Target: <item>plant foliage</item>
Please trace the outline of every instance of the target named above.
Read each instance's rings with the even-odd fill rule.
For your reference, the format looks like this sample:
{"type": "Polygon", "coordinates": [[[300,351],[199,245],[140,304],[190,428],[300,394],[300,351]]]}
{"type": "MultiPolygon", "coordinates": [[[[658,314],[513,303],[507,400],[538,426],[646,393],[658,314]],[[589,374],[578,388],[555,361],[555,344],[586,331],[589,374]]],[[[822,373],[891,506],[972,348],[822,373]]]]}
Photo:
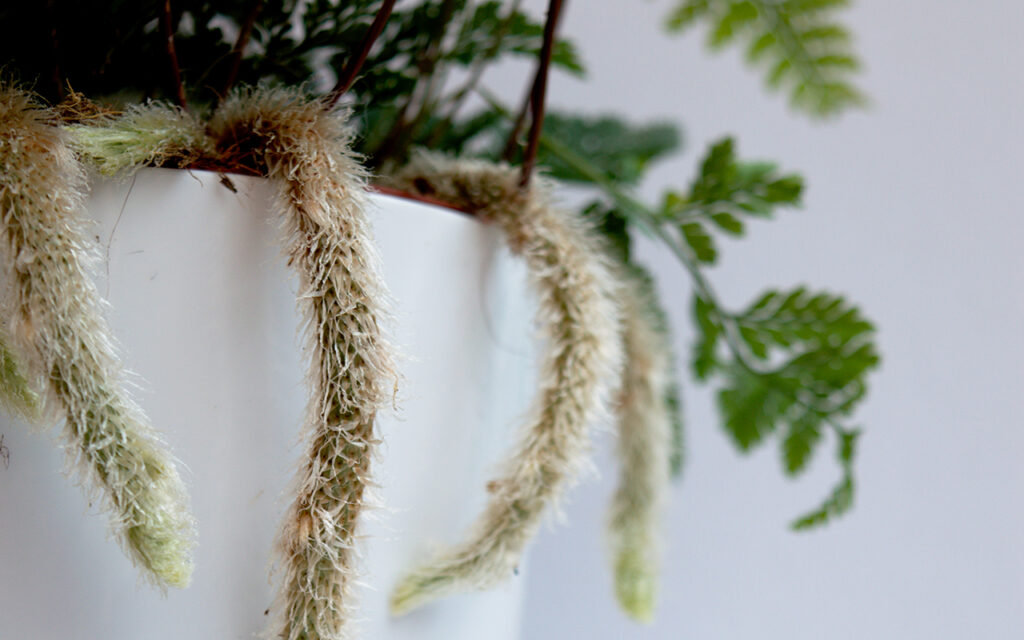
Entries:
{"type": "MultiPolygon", "coordinates": [[[[573,141],[573,146],[600,169],[621,184],[636,185],[650,165],[678,150],[681,144],[681,134],[677,126],[667,122],[636,125],[610,115],[592,117],[553,112],[546,115],[544,123],[544,133],[558,139],[573,141]]],[[[560,181],[576,183],[590,183],[589,179],[556,155],[541,149],[537,160],[545,167],[546,174],[560,181]]]]}
{"type": "Polygon", "coordinates": [[[863,94],[852,85],[849,78],[860,66],[852,50],[850,32],[833,18],[835,11],[848,5],[848,0],[683,0],[670,15],[667,26],[672,31],[681,31],[701,20],[708,24],[708,45],[716,50],[739,41],[745,48],[747,62],[764,68],[768,87],[788,89],[791,105],[815,116],[829,116],[864,102],[863,94]]]}
{"type": "MultiPolygon", "coordinates": [[[[676,255],[693,282],[696,340],[689,358],[694,377],[718,386],[718,401],[726,434],[742,452],[777,439],[786,474],[799,474],[832,433],[843,473],[839,486],[819,508],[794,523],[800,529],[820,524],[847,510],[853,498],[853,462],[857,430],[844,425],[866,390],[866,376],[878,365],[872,327],[856,307],[838,295],[772,290],[738,313],[724,308],[703,272],[720,259],[720,236],[743,236],[752,218],[768,219],[778,210],[801,205],[804,179],[771,163],[740,160],[732,138],[711,145],[690,185],[670,186],[657,204],[647,204],[630,195],[652,166],[680,150],[682,135],[673,122],[635,123],[615,116],[556,111],[546,116],[538,160],[548,175],[583,192],[584,213],[595,221],[612,253],[631,270],[641,270],[630,249],[637,231],[650,235],[676,255]]],[[[358,135],[353,145],[372,170],[403,164],[417,145],[454,155],[516,162],[518,138],[511,133],[519,117],[488,94],[481,78],[492,63],[512,58],[529,61],[541,48],[544,21],[508,1],[423,0],[398,3],[345,100],[353,104],[358,135]]],[[[243,25],[251,19],[254,27],[237,69],[237,84],[304,85],[308,91],[326,93],[364,39],[381,0],[288,0],[276,3],[250,0],[172,0],[176,50],[192,110],[204,111],[221,99],[233,64],[232,51],[243,25]]],[[[69,85],[93,98],[129,102],[174,95],[168,83],[166,52],[157,19],[162,3],[90,0],[0,3],[0,65],[55,103],[69,85]]],[[[678,32],[698,23],[706,24],[714,49],[737,43],[746,49],[748,60],[764,68],[769,85],[786,89],[794,106],[816,116],[833,115],[864,100],[850,80],[858,65],[847,30],[834,18],[847,0],[677,0],[668,28],[678,32]]],[[[571,39],[563,36],[555,44],[552,66],[564,73],[582,75],[585,67],[571,39]]],[[[677,420],[671,457],[675,474],[682,464],[682,420],[677,420]]],[[[678,396],[664,399],[678,418],[678,396]]]]}
{"type": "Polygon", "coordinates": [[[726,432],[741,451],[750,451],[770,435],[778,434],[784,472],[794,476],[805,470],[826,429],[832,428],[839,442],[843,480],[828,501],[820,508],[795,522],[795,528],[809,528],[844,512],[852,501],[853,479],[854,430],[840,425],[864,396],[867,388],[866,375],[880,364],[872,325],[857,308],[840,296],[827,293],[812,294],[802,287],[787,291],[769,291],[736,315],[727,313],[697,295],[693,307],[698,333],[691,361],[695,376],[706,381],[716,375],[723,382],[717,398],[726,432]]]}
{"type": "MultiPolygon", "coordinates": [[[[843,424],[866,394],[868,374],[880,364],[874,340],[874,328],[858,308],[841,296],[829,293],[812,293],[802,286],[788,291],[769,290],[745,308],[735,313],[722,306],[702,271],[718,257],[713,232],[720,231],[735,237],[745,234],[747,218],[769,218],[777,208],[800,205],[804,182],[799,175],[781,172],[774,163],[739,160],[733,140],[726,138],[712,145],[700,165],[699,172],[686,191],[668,191],[659,207],[647,206],[626,194],[621,183],[610,179],[599,156],[589,157],[577,138],[557,139],[550,135],[543,139],[548,150],[580,176],[579,182],[595,190],[599,198],[585,208],[621,259],[631,261],[631,232],[640,227],[672,248],[694,279],[693,315],[697,338],[691,351],[691,369],[697,380],[719,384],[718,403],[724,429],[740,451],[749,452],[772,435],[777,435],[785,473],[795,476],[805,469],[828,429],[841,444],[839,461],[843,471],[842,481],[822,506],[793,523],[800,530],[824,523],[848,510],[853,498],[853,435],[859,432],[843,424]]],[[[683,449],[673,452],[676,474],[683,449]]]]}
{"type": "Polygon", "coordinates": [[[799,205],[803,187],[802,177],[794,174],[781,174],[772,162],[743,162],[736,158],[733,139],[726,138],[711,147],[701,165],[700,172],[687,193],[668,191],[665,196],[659,214],[660,219],[672,222],[679,226],[681,234],[700,262],[712,263],[716,260],[718,252],[710,231],[716,229],[734,236],[742,236],[745,231],[744,216],[769,217],[776,207],[799,205]]]}

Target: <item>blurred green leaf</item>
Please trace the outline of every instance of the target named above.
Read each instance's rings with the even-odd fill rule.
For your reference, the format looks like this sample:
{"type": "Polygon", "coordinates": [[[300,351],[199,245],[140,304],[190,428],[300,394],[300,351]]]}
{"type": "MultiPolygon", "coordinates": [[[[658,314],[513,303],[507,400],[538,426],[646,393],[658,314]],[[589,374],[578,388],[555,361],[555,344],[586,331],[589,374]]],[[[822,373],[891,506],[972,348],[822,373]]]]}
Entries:
{"type": "Polygon", "coordinates": [[[720,373],[724,381],[717,398],[726,432],[741,451],[749,451],[775,433],[781,433],[780,446],[785,473],[793,476],[805,470],[821,441],[826,424],[840,435],[838,455],[845,476],[824,504],[793,525],[799,529],[813,527],[843,513],[853,500],[852,465],[856,432],[839,427],[839,421],[850,413],[866,392],[868,373],[876,368],[880,361],[874,341],[874,327],[859,310],[840,296],[828,293],[813,293],[800,286],[789,291],[767,291],[739,313],[728,315],[729,330],[714,318],[722,312],[696,297],[695,310],[699,339],[694,350],[695,373],[703,380],[712,369],[720,373]],[[723,359],[715,346],[730,330],[734,336],[732,358],[723,359]]]}
{"type": "Polygon", "coordinates": [[[649,277],[642,268],[631,261],[631,242],[628,221],[617,209],[606,204],[602,201],[593,201],[584,207],[581,211],[584,217],[592,222],[596,230],[604,237],[606,245],[612,255],[622,261],[634,274],[639,279],[641,275],[649,277]]]}
{"type": "Polygon", "coordinates": [[[714,263],[718,250],[705,222],[733,236],[742,236],[745,231],[744,216],[769,217],[777,207],[799,206],[803,187],[802,179],[794,174],[782,175],[774,163],[741,161],[736,157],[733,139],[726,138],[710,146],[701,164],[699,174],[686,193],[671,191],[665,193],[659,215],[661,220],[679,225],[684,239],[702,263],[714,263]]]}
{"type": "Polygon", "coordinates": [[[667,21],[668,30],[676,32],[689,28],[701,20],[708,25],[708,45],[715,50],[738,41],[745,42],[745,54],[748,62],[766,70],[766,84],[771,88],[787,87],[792,106],[815,116],[828,116],[836,114],[847,108],[865,104],[865,97],[851,84],[850,77],[860,66],[852,50],[850,33],[832,18],[836,10],[848,6],[846,0],[682,0],[670,14],[667,21]]]}
{"type": "MultiPolygon", "coordinates": [[[[613,116],[586,117],[553,112],[546,114],[544,122],[544,134],[561,141],[578,154],[587,159],[617,183],[628,185],[636,184],[652,163],[674,152],[679,148],[681,137],[677,126],[666,123],[635,125],[613,116]]],[[[538,155],[538,163],[544,166],[547,174],[556,179],[568,182],[592,184],[591,179],[577,170],[555,154],[542,147],[538,155]]]]}
{"type": "Polygon", "coordinates": [[[717,353],[718,349],[718,344],[722,331],[721,325],[712,317],[712,306],[699,296],[695,295],[693,299],[692,309],[697,331],[697,340],[694,345],[691,366],[696,377],[700,380],[707,380],[712,373],[721,366],[717,353]]]}
{"type": "Polygon", "coordinates": [[[698,261],[705,263],[713,263],[717,257],[717,251],[711,237],[703,226],[698,221],[681,224],[680,228],[683,238],[692,250],[698,261]]]}
{"type": "Polygon", "coordinates": [[[832,491],[819,507],[793,521],[790,526],[795,530],[806,530],[820,526],[847,512],[852,507],[855,495],[855,483],[853,473],[853,468],[857,439],[859,435],[859,431],[845,431],[840,434],[837,446],[837,457],[842,469],[842,475],[839,481],[832,491]]]}
{"type": "MultiPolygon", "coordinates": [[[[480,60],[503,57],[508,54],[536,57],[540,50],[543,38],[544,24],[521,11],[516,11],[507,21],[502,2],[493,0],[475,5],[470,16],[462,22],[462,26],[453,46],[444,58],[468,66],[480,60]],[[495,34],[502,30],[502,37],[498,48],[494,48],[495,34]]],[[[559,37],[554,44],[551,64],[577,76],[583,76],[584,67],[576,47],[571,41],[559,37]]]]}

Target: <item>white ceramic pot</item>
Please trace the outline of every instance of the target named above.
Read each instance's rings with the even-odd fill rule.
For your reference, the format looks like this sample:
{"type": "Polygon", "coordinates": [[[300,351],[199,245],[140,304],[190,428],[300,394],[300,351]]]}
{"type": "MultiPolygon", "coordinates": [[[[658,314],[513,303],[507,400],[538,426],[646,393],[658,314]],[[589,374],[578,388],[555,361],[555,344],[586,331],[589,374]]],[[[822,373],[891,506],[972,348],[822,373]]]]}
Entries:
{"type": "MultiPolygon", "coordinates": [[[[269,210],[270,187],[259,179],[232,177],[236,194],[211,173],[150,169],[126,181],[96,183],[89,205],[105,257],[99,276],[99,291],[109,300],[108,317],[139,387],[137,398],[180,460],[198,522],[199,540],[193,585],[164,597],[143,583],[106,532],[107,521],[62,474],[63,456],[53,444],[56,431],[30,434],[22,424],[0,421],[10,464],[0,467],[0,638],[35,640],[248,640],[264,630],[274,587],[268,579],[271,552],[296,460],[305,451],[297,439],[306,397],[295,300],[296,281],[280,254],[277,216],[269,210]]],[[[485,501],[485,487],[529,402],[533,384],[532,307],[522,268],[501,247],[496,231],[457,213],[388,196],[372,196],[374,228],[394,306],[394,339],[404,354],[398,413],[381,419],[382,453],[375,468],[382,505],[366,523],[358,637],[376,640],[511,640],[517,637],[523,577],[496,591],[450,598],[396,621],[387,615],[387,596],[398,576],[439,546],[457,541],[485,501]]]]}

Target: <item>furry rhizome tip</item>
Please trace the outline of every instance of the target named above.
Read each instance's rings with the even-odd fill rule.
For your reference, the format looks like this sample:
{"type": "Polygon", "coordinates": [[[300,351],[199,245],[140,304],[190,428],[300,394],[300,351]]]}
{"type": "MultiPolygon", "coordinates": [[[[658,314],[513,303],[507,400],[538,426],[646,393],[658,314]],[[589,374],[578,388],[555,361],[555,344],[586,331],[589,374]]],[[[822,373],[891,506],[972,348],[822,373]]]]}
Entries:
{"type": "Polygon", "coordinates": [[[192,571],[193,521],[173,458],[125,389],[124,374],[114,348],[115,342],[102,315],[100,297],[90,275],[99,254],[85,229],[84,200],[87,189],[85,174],[51,112],[37,105],[24,91],[0,85],[0,240],[4,286],[4,309],[9,315],[10,348],[35,388],[43,394],[45,419],[63,420],[62,441],[69,458],[91,492],[99,496],[110,513],[113,532],[142,573],[160,586],[186,587],[192,571]]]}
{"type": "Polygon", "coordinates": [[[539,372],[539,389],[515,450],[504,463],[501,475],[488,484],[489,501],[466,538],[453,548],[406,575],[392,591],[391,611],[399,615],[433,600],[453,593],[490,588],[512,576],[527,543],[535,534],[545,513],[551,509],[587,460],[589,444],[588,424],[601,412],[620,361],[618,311],[614,302],[615,282],[596,234],[580,217],[551,206],[547,187],[536,180],[527,190],[518,187],[519,170],[508,166],[422,155],[392,178],[392,185],[460,206],[501,229],[511,252],[526,261],[530,283],[538,298],[537,318],[546,342],[539,372]]]}
{"type": "Polygon", "coordinates": [[[634,619],[648,623],[653,620],[657,596],[657,585],[661,542],[659,532],[661,510],[670,481],[669,461],[672,444],[672,417],[665,398],[673,381],[671,352],[659,327],[649,282],[641,280],[624,266],[618,270],[620,283],[618,294],[623,317],[622,338],[625,357],[621,385],[615,409],[618,434],[617,452],[620,462],[619,484],[612,500],[608,529],[616,597],[623,610],[634,619]]]}

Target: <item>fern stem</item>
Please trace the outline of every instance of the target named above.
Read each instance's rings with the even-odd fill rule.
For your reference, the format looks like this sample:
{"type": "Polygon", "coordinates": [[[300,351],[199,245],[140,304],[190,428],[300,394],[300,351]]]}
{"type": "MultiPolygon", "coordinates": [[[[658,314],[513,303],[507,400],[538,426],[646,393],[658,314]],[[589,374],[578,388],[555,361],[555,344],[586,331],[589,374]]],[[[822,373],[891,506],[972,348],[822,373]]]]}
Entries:
{"type": "Polygon", "coordinates": [[[59,101],[63,101],[66,96],[66,92],[63,80],[62,61],[61,40],[58,25],[59,25],[59,15],[55,5],[55,0],[46,0],[45,7],[49,22],[50,32],[51,50],[53,57],[53,63],[51,73],[51,80],[54,84],[56,97],[59,101]]]}
{"type": "Polygon", "coordinates": [[[383,31],[395,5],[396,0],[384,0],[368,30],[356,54],[346,65],[344,72],[340,75],[334,88],[324,99],[325,108],[329,110],[333,108],[341,97],[349,90],[356,79],[374,44],[383,31]]]}
{"type": "Polygon", "coordinates": [[[231,57],[228,70],[218,100],[221,101],[226,97],[237,80],[244,54],[257,18],[263,7],[265,0],[254,0],[245,20],[241,26],[231,53],[231,57]]]}
{"type": "Polygon", "coordinates": [[[175,45],[175,34],[176,28],[173,20],[171,0],[164,0],[159,19],[162,34],[164,41],[168,67],[170,74],[172,93],[177,105],[182,108],[187,108],[187,102],[175,45]]]}
{"type": "Polygon", "coordinates": [[[555,33],[563,6],[565,0],[550,0],[544,28],[542,45],[539,55],[538,66],[531,93],[530,102],[531,124],[526,147],[523,154],[520,182],[520,187],[525,188],[529,183],[534,167],[544,120],[546,101],[546,94],[548,74],[554,47],[555,33]]]}

